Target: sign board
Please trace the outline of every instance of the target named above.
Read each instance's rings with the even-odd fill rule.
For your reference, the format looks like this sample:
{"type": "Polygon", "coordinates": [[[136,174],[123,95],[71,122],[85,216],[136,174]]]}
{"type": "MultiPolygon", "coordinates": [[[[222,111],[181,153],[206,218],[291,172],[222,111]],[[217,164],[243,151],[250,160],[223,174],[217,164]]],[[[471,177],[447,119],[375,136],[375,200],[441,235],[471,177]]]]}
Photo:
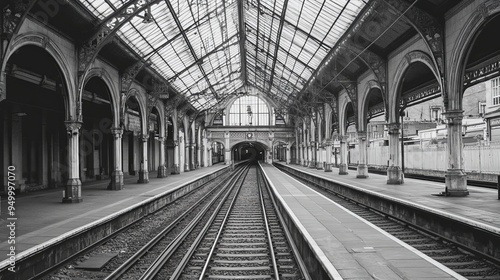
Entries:
{"type": "Polygon", "coordinates": [[[336,148],[340,148],[340,141],[336,140],[334,141],[333,142],[333,147],[336,148]]]}
{"type": "Polygon", "coordinates": [[[141,124],[140,117],[129,113],[127,113],[127,123],[126,128],[128,131],[139,132],[140,134],[141,130],[141,124]]]}

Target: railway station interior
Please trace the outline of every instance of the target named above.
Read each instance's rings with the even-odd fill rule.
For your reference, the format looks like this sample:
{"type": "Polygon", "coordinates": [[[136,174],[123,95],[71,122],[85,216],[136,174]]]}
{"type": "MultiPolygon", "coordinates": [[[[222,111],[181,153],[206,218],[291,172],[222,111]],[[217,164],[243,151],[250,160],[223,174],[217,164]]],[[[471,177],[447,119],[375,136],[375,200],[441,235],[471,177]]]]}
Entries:
{"type": "MultiPolygon", "coordinates": [[[[442,178],[435,189],[422,191],[423,195],[460,205],[476,198],[477,191],[468,184],[472,181],[497,186],[500,170],[500,0],[273,0],[2,0],[1,6],[0,64],[0,176],[2,180],[2,227],[6,224],[5,212],[10,185],[15,186],[15,194],[35,213],[42,194],[50,201],[40,213],[70,211],[74,217],[101,205],[93,205],[95,197],[119,197],[133,189],[138,197],[163,184],[219,168],[233,169],[242,161],[257,160],[262,164],[276,164],[361,185],[377,184],[376,193],[388,190],[417,191],[420,183],[408,178],[419,177],[442,178]]],[[[496,211],[500,209],[495,189],[488,192],[488,202],[479,203],[496,211]]],[[[499,235],[500,221],[492,217],[492,231],[499,235]]],[[[498,247],[493,257],[500,258],[498,247]]]]}

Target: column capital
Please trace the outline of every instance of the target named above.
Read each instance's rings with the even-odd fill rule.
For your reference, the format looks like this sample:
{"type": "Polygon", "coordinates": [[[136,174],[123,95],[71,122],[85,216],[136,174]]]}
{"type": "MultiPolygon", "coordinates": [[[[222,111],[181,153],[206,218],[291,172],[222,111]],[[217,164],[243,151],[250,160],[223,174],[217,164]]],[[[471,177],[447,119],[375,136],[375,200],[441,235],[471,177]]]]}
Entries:
{"type": "Polygon", "coordinates": [[[70,120],[64,122],[67,130],[67,132],[70,137],[74,135],[78,135],[80,130],[83,123],[83,122],[80,121],[70,120]]]}
{"type": "Polygon", "coordinates": [[[149,138],[149,135],[147,134],[141,134],[143,135],[139,135],[141,136],[139,137],[142,142],[147,142],[149,138]]]}
{"type": "Polygon", "coordinates": [[[460,125],[462,124],[463,116],[463,110],[449,110],[441,114],[445,117],[445,119],[447,124],[450,125],[460,125]]]}
{"type": "Polygon", "coordinates": [[[400,127],[400,123],[387,123],[386,125],[388,129],[388,134],[398,134],[399,132],[400,127]]]}
{"type": "Polygon", "coordinates": [[[177,140],[173,140],[174,146],[178,146],[179,145],[179,141],[177,140]]]}
{"type": "Polygon", "coordinates": [[[113,134],[115,139],[118,139],[122,137],[124,129],[120,127],[112,127],[111,129],[111,133],[113,134]]]}
{"type": "Polygon", "coordinates": [[[167,137],[160,137],[159,136],[158,141],[163,142],[165,142],[166,138],[167,137]]]}

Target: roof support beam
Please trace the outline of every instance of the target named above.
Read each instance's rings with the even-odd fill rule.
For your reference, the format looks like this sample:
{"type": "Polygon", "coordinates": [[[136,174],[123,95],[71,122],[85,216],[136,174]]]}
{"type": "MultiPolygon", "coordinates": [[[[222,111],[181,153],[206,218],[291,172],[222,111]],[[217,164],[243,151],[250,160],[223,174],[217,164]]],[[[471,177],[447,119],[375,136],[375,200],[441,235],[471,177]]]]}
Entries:
{"type": "MultiPolygon", "coordinates": [[[[288,0],[285,0],[283,6],[282,14],[281,14],[279,27],[278,30],[276,46],[280,44],[281,35],[285,18],[286,10],[287,10],[288,0]]],[[[273,64],[271,69],[272,69],[270,77],[270,81],[268,89],[269,90],[271,89],[275,72],[275,67],[276,65],[278,48],[275,48],[273,59],[273,64]]]]}
{"type": "Polygon", "coordinates": [[[195,61],[198,61],[198,65],[200,70],[205,78],[207,83],[208,84],[210,89],[216,98],[218,98],[217,92],[216,92],[211,84],[210,80],[208,78],[206,73],[201,64],[201,60],[198,59],[196,53],[193,48],[188,39],[186,33],[183,28],[177,16],[173,7],[169,0],[164,1],[169,9],[178,28],[182,34],[183,37],[195,61]]]}
{"type": "Polygon", "coordinates": [[[169,83],[170,82],[176,79],[192,67],[201,63],[204,59],[213,54],[219,51],[221,51],[220,49],[223,47],[228,47],[233,45],[235,44],[230,44],[226,46],[225,45],[238,35],[236,34],[226,40],[209,52],[208,52],[203,56],[199,58],[193,63],[188,66],[174,76],[168,79],[169,83]]]}
{"type": "Polygon", "coordinates": [[[238,9],[239,31],[239,42],[240,50],[241,72],[241,78],[243,82],[243,84],[246,84],[247,80],[246,65],[246,54],[245,45],[246,39],[245,22],[243,4],[243,0],[238,0],[238,9]]]}

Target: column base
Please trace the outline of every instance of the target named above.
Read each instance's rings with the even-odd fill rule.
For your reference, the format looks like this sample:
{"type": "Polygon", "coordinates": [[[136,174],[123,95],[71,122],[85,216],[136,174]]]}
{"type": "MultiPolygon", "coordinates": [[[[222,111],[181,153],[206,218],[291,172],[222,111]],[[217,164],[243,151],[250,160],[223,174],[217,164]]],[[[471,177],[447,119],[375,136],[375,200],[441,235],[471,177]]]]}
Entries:
{"type": "Polygon", "coordinates": [[[167,171],[167,167],[164,165],[162,165],[158,167],[158,173],[157,178],[166,178],[168,175],[167,171]]]}
{"type": "Polygon", "coordinates": [[[190,171],[189,166],[189,164],[184,164],[184,172],[189,172],[190,171]]]}
{"type": "Polygon", "coordinates": [[[317,162],[316,167],[317,170],[323,170],[324,169],[323,164],[322,162],[317,162]]]}
{"type": "Polygon", "coordinates": [[[307,160],[303,162],[303,166],[306,167],[308,166],[308,161],[307,160]]]}
{"type": "Polygon", "coordinates": [[[467,175],[460,169],[447,169],[445,176],[445,185],[446,187],[444,195],[446,196],[461,197],[469,195],[469,191],[467,189],[467,175]]]}
{"type": "Polygon", "coordinates": [[[325,163],[325,167],[324,172],[332,172],[332,165],[327,163],[326,165],[325,163]]]}
{"type": "Polygon", "coordinates": [[[82,197],[81,196],[81,183],[80,179],[76,178],[77,179],[69,179],[66,184],[64,193],[62,201],[62,203],[79,203],[83,201],[82,197]]]}
{"type": "Polygon", "coordinates": [[[309,164],[308,168],[315,169],[316,167],[316,162],[314,161],[310,161],[309,164]]]}
{"type": "Polygon", "coordinates": [[[113,171],[112,176],[111,174],[111,179],[110,183],[107,188],[109,190],[121,190],[124,188],[124,184],[123,180],[124,176],[123,172],[120,170],[116,171],[113,171]]]}
{"type": "Polygon", "coordinates": [[[140,170],[139,172],[139,176],[138,183],[144,184],[149,183],[149,172],[146,170],[140,170]]]}
{"type": "Polygon", "coordinates": [[[368,178],[368,166],[365,164],[359,164],[357,167],[357,174],[356,178],[368,178]]]}
{"type": "Polygon", "coordinates": [[[179,164],[174,164],[174,169],[173,174],[180,174],[180,168],[179,164]]]}
{"type": "Polygon", "coordinates": [[[342,175],[348,175],[348,168],[347,164],[340,164],[339,167],[339,173],[337,174],[342,175]]]}
{"type": "Polygon", "coordinates": [[[399,185],[404,183],[404,175],[400,167],[398,166],[392,166],[387,169],[387,184],[398,185],[399,185]]]}

